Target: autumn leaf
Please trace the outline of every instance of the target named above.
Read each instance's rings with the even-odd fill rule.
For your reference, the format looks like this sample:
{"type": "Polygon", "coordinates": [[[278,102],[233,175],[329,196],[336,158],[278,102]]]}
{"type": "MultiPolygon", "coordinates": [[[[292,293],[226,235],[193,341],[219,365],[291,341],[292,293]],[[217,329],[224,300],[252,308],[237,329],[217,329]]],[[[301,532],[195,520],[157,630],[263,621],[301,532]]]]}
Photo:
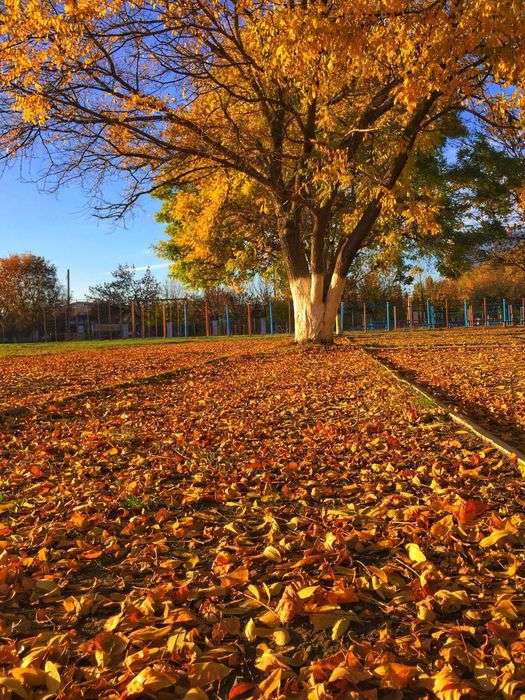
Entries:
{"type": "Polygon", "coordinates": [[[469,606],[470,600],[467,592],[461,590],[455,591],[442,589],[442,590],[435,591],[434,598],[445,613],[454,612],[465,606],[469,606]]]}
{"type": "Polygon", "coordinates": [[[125,652],[128,643],[122,635],[109,632],[101,632],[95,638],[95,657],[97,665],[102,668],[109,668],[115,664],[120,662],[125,652]]]}
{"type": "Polygon", "coordinates": [[[475,696],[475,691],[471,685],[457,676],[448,666],[444,666],[439,673],[433,676],[433,682],[432,689],[434,693],[439,700],[461,700],[466,697],[471,696],[475,696]]]}
{"type": "Polygon", "coordinates": [[[294,587],[289,585],[285,589],[279,601],[275,610],[282,624],[286,624],[292,621],[303,609],[303,605],[294,587]]]}
{"type": "Polygon", "coordinates": [[[209,696],[200,688],[190,688],[184,696],[182,700],[208,700],[209,696]]]}
{"type": "Polygon", "coordinates": [[[375,668],[373,672],[382,679],[383,687],[388,688],[401,689],[408,687],[417,672],[417,668],[413,666],[409,666],[395,662],[389,662],[375,668]]]}
{"type": "Polygon", "coordinates": [[[470,499],[463,502],[460,507],[458,513],[458,522],[463,526],[467,525],[473,522],[488,509],[487,505],[480,501],[475,499],[470,499]]]}
{"type": "Polygon", "coordinates": [[[245,636],[248,641],[254,641],[257,635],[256,632],[256,628],[255,623],[251,617],[250,619],[245,626],[244,631],[245,636]]]}
{"type": "Polygon", "coordinates": [[[233,685],[229,692],[228,696],[228,700],[235,700],[240,697],[252,691],[254,687],[254,684],[246,681],[239,681],[233,685]]]}
{"type": "Polygon", "coordinates": [[[42,686],[47,686],[47,673],[40,669],[30,666],[25,667],[16,667],[11,669],[11,674],[16,681],[23,685],[26,685],[32,688],[42,686]]]}
{"type": "Polygon", "coordinates": [[[249,579],[249,571],[247,567],[241,566],[236,569],[225,576],[221,577],[220,581],[222,586],[227,587],[234,587],[246,583],[249,579]]]}
{"type": "Polygon", "coordinates": [[[280,562],[282,558],[281,554],[277,548],[269,544],[263,551],[263,556],[273,561],[280,562]]]}
{"type": "Polygon", "coordinates": [[[415,563],[421,563],[427,561],[426,557],[419,546],[415,543],[411,543],[406,545],[406,549],[408,554],[411,561],[415,563]]]}
{"type": "Polygon", "coordinates": [[[126,692],[131,695],[142,693],[154,693],[167,688],[171,687],[176,684],[179,676],[176,674],[170,674],[158,671],[150,667],[146,667],[130,681],[126,687],[126,692]]]}
{"type": "Polygon", "coordinates": [[[188,677],[191,683],[199,687],[205,687],[216,682],[224,679],[230,674],[231,669],[221,663],[210,661],[209,662],[195,663],[189,666],[188,671],[188,677]]]}

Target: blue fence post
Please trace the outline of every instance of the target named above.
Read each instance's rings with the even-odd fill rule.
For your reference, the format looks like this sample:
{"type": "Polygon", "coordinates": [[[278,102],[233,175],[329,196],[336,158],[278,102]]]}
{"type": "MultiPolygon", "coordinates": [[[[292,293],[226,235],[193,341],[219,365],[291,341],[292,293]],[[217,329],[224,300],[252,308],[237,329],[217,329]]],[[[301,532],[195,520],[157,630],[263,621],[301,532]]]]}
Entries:
{"type": "Polygon", "coordinates": [[[503,324],[505,327],[507,320],[507,314],[506,303],[506,299],[502,299],[502,316],[503,324]]]}
{"type": "Polygon", "coordinates": [[[436,326],[436,316],[434,304],[431,301],[430,304],[431,324],[431,325],[434,330],[436,326]]]}
{"type": "Polygon", "coordinates": [[[468,327],[468,307],[467,302],[468,301],[464,300],[464,326],[467,327],[468,327]]]}
{"type": "Polygon", "coordinates": [[[184,333],[185,337],[188,337],[188,321],[187,308],[187,304],[185,301],[183,310],[184,316],[184,333]]]}
{"type": "Polygon", "coordinates": [[[273,334],[273,311],[272,302],[270,302],[269,305],[269,322],[270,334],[273,334]]]}
{"type": "Polygon", "coordinates": [[[431,325],[431,317],[430,306],[430,302],[427,298],[426,303],[426,307],[427,323],[427,327],[430,327],[431,325]]]}
{"type": "Polygon", "coordinates": [[[386,330],[389,331],[390,329],[390,302],[388,301],[386,301],[386,330]]]}
{"type": "Polygon", "coordinates": [[[344,329],[344,302],[341,302],[340,307],[340,332],[342,333],[344,329]]]}
{"type": "Polygon", "coordinates": [[[229,311],[228,306],[225,306],[225,310],[226,330],[226,335],[229,336],[230,334],[230,322],[229,311]]]}

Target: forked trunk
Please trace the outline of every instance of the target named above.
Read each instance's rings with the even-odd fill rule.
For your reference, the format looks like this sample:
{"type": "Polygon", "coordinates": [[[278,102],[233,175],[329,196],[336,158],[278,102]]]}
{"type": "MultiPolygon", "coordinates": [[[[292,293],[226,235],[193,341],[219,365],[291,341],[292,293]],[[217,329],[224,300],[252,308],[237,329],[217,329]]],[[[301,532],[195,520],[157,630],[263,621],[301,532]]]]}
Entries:
{"type": "Polygon", "coordinates": [[[301,343],[331,344],[333,341],[336,318],[344,287],[344,279],[335,277],[326,295],[323,294],[323,275],[313,275],[309,277],[296,278],[290,281],[291,292],[293,301],[295,326],[295,341],[301,343]]]}

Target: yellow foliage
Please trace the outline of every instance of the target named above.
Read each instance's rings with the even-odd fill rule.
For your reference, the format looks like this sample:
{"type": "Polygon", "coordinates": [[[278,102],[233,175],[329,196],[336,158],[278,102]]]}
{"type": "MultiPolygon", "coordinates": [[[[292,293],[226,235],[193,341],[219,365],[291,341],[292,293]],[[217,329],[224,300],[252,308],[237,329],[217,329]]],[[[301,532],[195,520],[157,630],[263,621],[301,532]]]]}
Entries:
{"type": "Polygon", "coordinates": [[[497,124],[511,122],[523,135],[525,98],[525,13],[519,0],[475,0],[450,3],[407,0],[335,0],[331,3],[245,0],[233,3],[222,0],[155,2],[148,0],[66,0],[62,5],[42,0],[4,0],[0,13],[0,146],[10,153],[26,148],[32,139],[41,138],[49,149],[67,155],[70,167],[105,172],[123,171],[128,174],[132,199],[143,183],[174,189],[170,212],[164,207],[162,217],[179,226],[176,238],[180,263],[234,268],[268,261],[275,255],[278,238],[291,270],[283,220],[293,221],[300,240],[293,246],[303,276],[318,266],[307,251],[323,250],[324,272],[331,270],[330,256],[337,254],[337,275],[347,275],[351,254],[345,257],[343,239],[364,225],[356,250],[375,233],[375,241],[387,247],[406,231],[394,231],[381,238],[374,226],[396,217],[430,235],[438,235],[438,203],[430,191],[411,198],[405,173],[414,149],[432,150],[440,141],[446,117],[466,108],[497,124]],[[328,212],[323,245],[310,246],[319,211],[328,212]]]}

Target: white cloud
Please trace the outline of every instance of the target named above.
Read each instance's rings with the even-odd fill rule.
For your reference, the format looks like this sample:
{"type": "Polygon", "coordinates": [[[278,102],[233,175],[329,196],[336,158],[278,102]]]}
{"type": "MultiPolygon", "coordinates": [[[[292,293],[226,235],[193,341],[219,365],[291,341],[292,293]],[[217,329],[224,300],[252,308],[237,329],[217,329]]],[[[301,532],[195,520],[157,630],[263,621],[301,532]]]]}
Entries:
{"type": "Polygon", "coordinates": [[[170,263],[168,262],[164,263],[161,263],[141,266],[134,267],[136,268],[134,269],[138,272],[146,271],[148,268],[152,270],[169,268],[170,263]]]}

